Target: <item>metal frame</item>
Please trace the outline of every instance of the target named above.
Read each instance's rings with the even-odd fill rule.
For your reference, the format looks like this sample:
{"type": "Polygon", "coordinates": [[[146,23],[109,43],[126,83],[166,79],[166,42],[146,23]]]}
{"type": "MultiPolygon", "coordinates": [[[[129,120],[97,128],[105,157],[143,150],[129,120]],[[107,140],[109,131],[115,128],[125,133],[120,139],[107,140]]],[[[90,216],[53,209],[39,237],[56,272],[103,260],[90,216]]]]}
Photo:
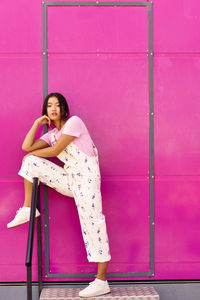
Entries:
{"type": "MultiPolygon", "coordinates": [[[[154,276],[154,125],[153,114],[154,116],[153,107],[153,43],[152,20],[152,1],[139,2],[137,1],[124,2],[112,1],[107,2],[91,1],[85,1],[81,2],[77,1],[62,1],[58,2],[54,1],[45,1],[47,2],[42,2],[43,6],[43,100],[47,94],[47,7],[50,6],[144,6],[148,7],[148,45],[147,56],[149,56],[149,164],[150,170],[149,174],[150,202],[150,272],[125,272],[107,273],[107,277],[118,277],[122,276],[127,277],[139,277],[154,276]]],[[[92,277],[96,275],[96,273],[55,273],[49,272],[49,234],[48,211],[48,190],[47,186],[44,186],[44,203],[45,241],[45,278],[61,278],[92,277]]]]}

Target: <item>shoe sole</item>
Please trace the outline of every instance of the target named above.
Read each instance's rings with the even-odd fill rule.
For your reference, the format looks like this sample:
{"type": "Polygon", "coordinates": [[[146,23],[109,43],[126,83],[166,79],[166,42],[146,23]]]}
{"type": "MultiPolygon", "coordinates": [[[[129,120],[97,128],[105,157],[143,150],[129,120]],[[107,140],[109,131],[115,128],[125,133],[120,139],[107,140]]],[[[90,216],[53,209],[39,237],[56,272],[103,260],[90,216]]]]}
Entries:
{"type": "MultiPolygon", "coordinates": [[[[7,229],[11,229],[12,228],[17,227],[30,221],[31,220],[26,220],[26,221],[19,223],[18,224],[9,226],[7,224],[7,229]]],[[[34,218],[37,218],[41,215],[38,216],[34,218]]]]}

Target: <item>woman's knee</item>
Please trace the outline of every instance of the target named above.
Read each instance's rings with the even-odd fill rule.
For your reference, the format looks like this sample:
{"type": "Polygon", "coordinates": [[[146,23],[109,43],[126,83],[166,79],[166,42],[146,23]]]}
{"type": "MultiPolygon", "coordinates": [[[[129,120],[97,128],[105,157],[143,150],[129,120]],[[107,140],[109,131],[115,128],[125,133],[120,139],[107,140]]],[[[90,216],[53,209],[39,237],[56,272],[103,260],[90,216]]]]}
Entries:
{"type": "Polygon", "coordinates": [[[25,156],[22,160],[22,168],[27,168],[27,166],[29,166],[33,158],[33,155],[28,155],[30,156],[25,156]]]}
{"type": "Polygon", "coordinates": [[[43,158],[35,156],[36,155],[30,155],[26,157],[25,157],[23,161],[30,163],[33,163],[34,165],[34,163],[42,161],[43,158]]]}
{"type": "Polygon", "coordinates": [[[36,174],[37,175],[39,174],[41,170],[42,165],[41,161],[42,162],[41,158],[33,155],[30,155],[26,157],[25,158],[22,163],[22,168],[26,170],[28,171],[26,172],[29,172],[34,175],[36,174]]]}

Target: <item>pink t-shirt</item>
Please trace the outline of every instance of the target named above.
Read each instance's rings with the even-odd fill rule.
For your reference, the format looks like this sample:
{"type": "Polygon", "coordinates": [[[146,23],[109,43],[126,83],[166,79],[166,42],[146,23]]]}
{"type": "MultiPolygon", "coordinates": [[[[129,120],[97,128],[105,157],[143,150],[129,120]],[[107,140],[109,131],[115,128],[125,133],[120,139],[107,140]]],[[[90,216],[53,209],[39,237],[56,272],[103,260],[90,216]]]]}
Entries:
{"type": "MultiPolygon", "coordinates": [[[[84,123],[79,116],[71,116],[66,122],[63,127],[59,130],[56,128],[55,136],[57,141],[61,135],[62,134],[70,135],[71,136],[75,136],[75,138],[73,142],[79,149],[89,156],[94,156],[94,153],[92,144],[93,142],[87,129],[84,123]]],[[[51,130],[46,133],[39,138],[43,140],[46,142],[51,146],[52,146],[50,138],[50,134],[51,130]]]]}

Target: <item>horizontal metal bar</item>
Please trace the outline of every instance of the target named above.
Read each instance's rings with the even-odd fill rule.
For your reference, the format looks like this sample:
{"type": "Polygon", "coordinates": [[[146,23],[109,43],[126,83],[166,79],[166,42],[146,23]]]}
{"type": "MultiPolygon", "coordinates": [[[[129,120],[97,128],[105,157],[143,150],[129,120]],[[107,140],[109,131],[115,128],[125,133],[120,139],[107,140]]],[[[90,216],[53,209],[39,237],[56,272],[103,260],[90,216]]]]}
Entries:
{"type": "MultiPolygon", "coordinates": [[[[159,285],[166,284],[174,285],[179,284],[196,284],[200,283],[200,279],[166,279],[156,280],[152,279],[148,280],[142,279],[144,280],[133,280],[127,279],[129,280],[109,280],[109,285],[117,286],[118,285],[122,285],[126,286],[128,284],[155,284],[161,284],[159,285]]],[[[51,286],[76,286],[86,284],[90,281],[75,281],[71,280],[69,281],[63,280],[65,281],[46,281],[43,283],[44,287],[51,286]]],[[[0,286],[10,287],[14,286],[18,287],[26,286],[27,282],[0,282],[0,286]]],[[[33,280],[32,285],[37,287],[38,286],[38,282],[33,280]]]]}
{"type": "Polygon", "coordinates": [[[109,1],[104,2],[96,1],[82,1],[84,2],[76,1],[58,1],[60,2],[52,1],[44,1],[42,2],[44,6],[150,6],[152,5],[152,1],[147,1],[149,2],[143,1],[145,2],[133,1],[123,1],[125,2],[109,1]]]}
{"type": "MultiPolygon", "coordinates": [[[[49,278],[68,278],[72,277],[76,278],[78,277],[82,278],[87,277],[92,277],[96,276],[96,273],[49,273],[44,275],[46,276],[44,277],[49,278]]],[[[105,274],[108,277],[117,277],[121,276],[128,277],[152,277],[153,275],[149,272],[120,272],[112,273],[113,272],[105,274]]]]}

